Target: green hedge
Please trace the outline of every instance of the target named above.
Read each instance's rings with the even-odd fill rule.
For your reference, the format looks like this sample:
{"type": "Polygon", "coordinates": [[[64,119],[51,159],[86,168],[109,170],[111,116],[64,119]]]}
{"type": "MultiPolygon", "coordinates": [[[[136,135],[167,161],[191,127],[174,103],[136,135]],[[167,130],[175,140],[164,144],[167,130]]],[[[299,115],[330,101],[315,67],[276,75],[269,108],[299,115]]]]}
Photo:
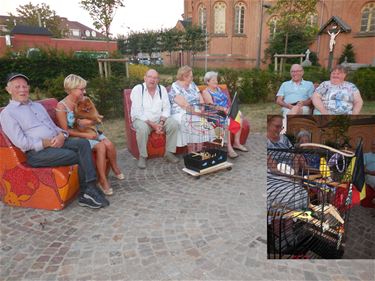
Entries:
{"type": "MultiPolygon", "coordinates": [[[[0,78],[2,82],[0,89],[0,106],[4,106],[8,103],[9,95],[5,90],[5,83],[6,75],[11,72],[22,72],[30,78],[32,98],[56,97],[60,101],[66,94],[63,89],[63,80],[68,74],[73,73],[81,76],[89,81],[87,89],[87,94],[94,99],[100,112],[108,118],[122,116],[122,89],[131,88],[141,81],[134,78],[126,79],[124,65],[119,63],[111,64],[113,77],[107,80],[98,77],[98,67],[96,59],[84,58],[76,58],[70,55],[50,52],[41,52],[40,54],[31,58],[22,57],[12,58],[0,58],[0,78]]],[[[282,82],[290,79],[289,67],[284,73],[275,73],[271,70],[239,70],[223,68],[217,69],[211,69],[219,72],[220,83],[227,84],[229,90],[232,95],[237,91],[242,103],[273,102],[278,89],[282,82]]],[[[375,100],[375,67],[359,69],[348,76],[348,80],[354,83],[360,90],[364,100],[375,100]]],[[[319,67],[314,66],[305,69],[304,79],[316,82],[321,82],[329,79],[329,71],[319,67]]],[[[172,75],[174,80],[178,67],[163,67],[157,66],[157,70],[162,74],[172,75]]],[[[194,81],[198,84],[203,84],[204,69],[194,68],[194,81]]],[[[161,81],[165,86],[169,86],[170,82],[161,81]]]]}
{"type": "Polygon", "coordinates": [[[239,87],[240,100],[244,103],[254,103],[270,101],[274,100],[277,90],[280,84],[280,80],[278,76],[274,73],[269,71],[257,70],[251,70],[244,73],[239,87]]]}
{"type": "Polygon", "coordinates": [[[357,86],[361,93],[362,98],[365,100],[369,100],[374,101],[375,99],[375,67],[371,67],[367,68],[361,68],[354,72],[349,74],[348,80],[352,82],[357,86]]]}

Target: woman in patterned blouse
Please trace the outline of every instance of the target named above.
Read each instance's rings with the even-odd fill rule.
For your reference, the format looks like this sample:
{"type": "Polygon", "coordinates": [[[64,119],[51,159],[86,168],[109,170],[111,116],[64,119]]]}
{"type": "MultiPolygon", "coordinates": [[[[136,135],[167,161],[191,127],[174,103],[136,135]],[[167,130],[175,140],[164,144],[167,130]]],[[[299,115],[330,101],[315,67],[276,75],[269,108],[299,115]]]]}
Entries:
{"type": "Polygon", "coordinates": [[[177,138],[177,147],[180,147],[192,144],[199,144],[201,145],[192,145],[197,152],[202,148],[201,144],[212,139],[214,138],[214,134],[213,129],[209,127],[208,122],[200,116],[200,108],[199,104],[203,104],[203,99],[197,86],[193,81],[193,75],[192,68],[188,66],[182,66],[177,73],[177,80],[172,85],[169,93],[169,97],[171,104],[171,117],[175,119],[180,125],[180,131],[177,138]],[[208,128],[201,129],[206,126],[208,128]]]}
{"type": "Polygon", "coordinates": [[[347,72],[346,68],[338,64],[332,71],[330,76],[330,80],[325,82],[321,83],[315,91],[312,97],[312,101],[315,107],[314,114],[359,114],[361,110],[363,103],[360,92],[356,86],[352,83],[345,81],[346,76],[347,72]]]}

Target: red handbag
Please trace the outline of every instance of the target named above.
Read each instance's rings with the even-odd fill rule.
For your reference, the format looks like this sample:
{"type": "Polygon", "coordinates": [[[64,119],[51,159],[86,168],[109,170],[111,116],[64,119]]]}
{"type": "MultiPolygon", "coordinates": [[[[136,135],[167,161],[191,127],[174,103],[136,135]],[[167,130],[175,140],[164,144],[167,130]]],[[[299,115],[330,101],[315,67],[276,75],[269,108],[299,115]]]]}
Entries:
{"type": "Polygon", "coordinates": [[[149,136],[149,138],[147,144],[148,157],[150,158],[157,157],[162,157],[165,153],[165,148],[166,138],[165,134],[158,134],[154,131],[153,130],[149,136]]]}
{"type": "Polygon", "coordinates": [[[165,146],[165,135],[163,134],[158,134],[154,131],[153,130],[149,136],[149,142],[153,148],[160,148],[165,146]]]}

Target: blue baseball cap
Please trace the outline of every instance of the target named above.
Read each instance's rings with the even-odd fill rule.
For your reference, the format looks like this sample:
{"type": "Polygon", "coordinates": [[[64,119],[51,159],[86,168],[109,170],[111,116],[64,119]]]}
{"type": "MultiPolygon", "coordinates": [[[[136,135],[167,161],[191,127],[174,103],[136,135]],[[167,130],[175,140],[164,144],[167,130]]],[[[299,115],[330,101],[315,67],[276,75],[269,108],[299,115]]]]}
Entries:
{"type": "Polygon", "coordinates": [[[8,74],[7,77],[7,83],[11,81],[16,78],[20,77],[25,79],[27,82],[27,83],[29,82],[29,78],[26,76],[20,73],[13,73],[15,72],[8,74]]]}

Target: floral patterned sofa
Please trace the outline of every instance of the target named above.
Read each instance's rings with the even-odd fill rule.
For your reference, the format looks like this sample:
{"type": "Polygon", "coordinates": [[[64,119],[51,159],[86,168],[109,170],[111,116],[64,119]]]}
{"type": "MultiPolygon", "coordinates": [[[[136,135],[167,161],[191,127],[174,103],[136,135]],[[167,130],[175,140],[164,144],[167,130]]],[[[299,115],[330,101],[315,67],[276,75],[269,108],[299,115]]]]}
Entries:
{"type": "MultiPolygon", "coordinates": [[[[44,168],[32,168],[25,162],[26,158],[24,153],[12,144],[0,127],[0,198],[5,204],[13,206],[53,210],[61,210],[73,199],[79,190],[78,169],[78,165],[44,168]]],[[[47,110],[52,119],[56,122],[55,113],[55,108],[57,104],[57,99],[50,98],[39,101],[47,110]]]]}

